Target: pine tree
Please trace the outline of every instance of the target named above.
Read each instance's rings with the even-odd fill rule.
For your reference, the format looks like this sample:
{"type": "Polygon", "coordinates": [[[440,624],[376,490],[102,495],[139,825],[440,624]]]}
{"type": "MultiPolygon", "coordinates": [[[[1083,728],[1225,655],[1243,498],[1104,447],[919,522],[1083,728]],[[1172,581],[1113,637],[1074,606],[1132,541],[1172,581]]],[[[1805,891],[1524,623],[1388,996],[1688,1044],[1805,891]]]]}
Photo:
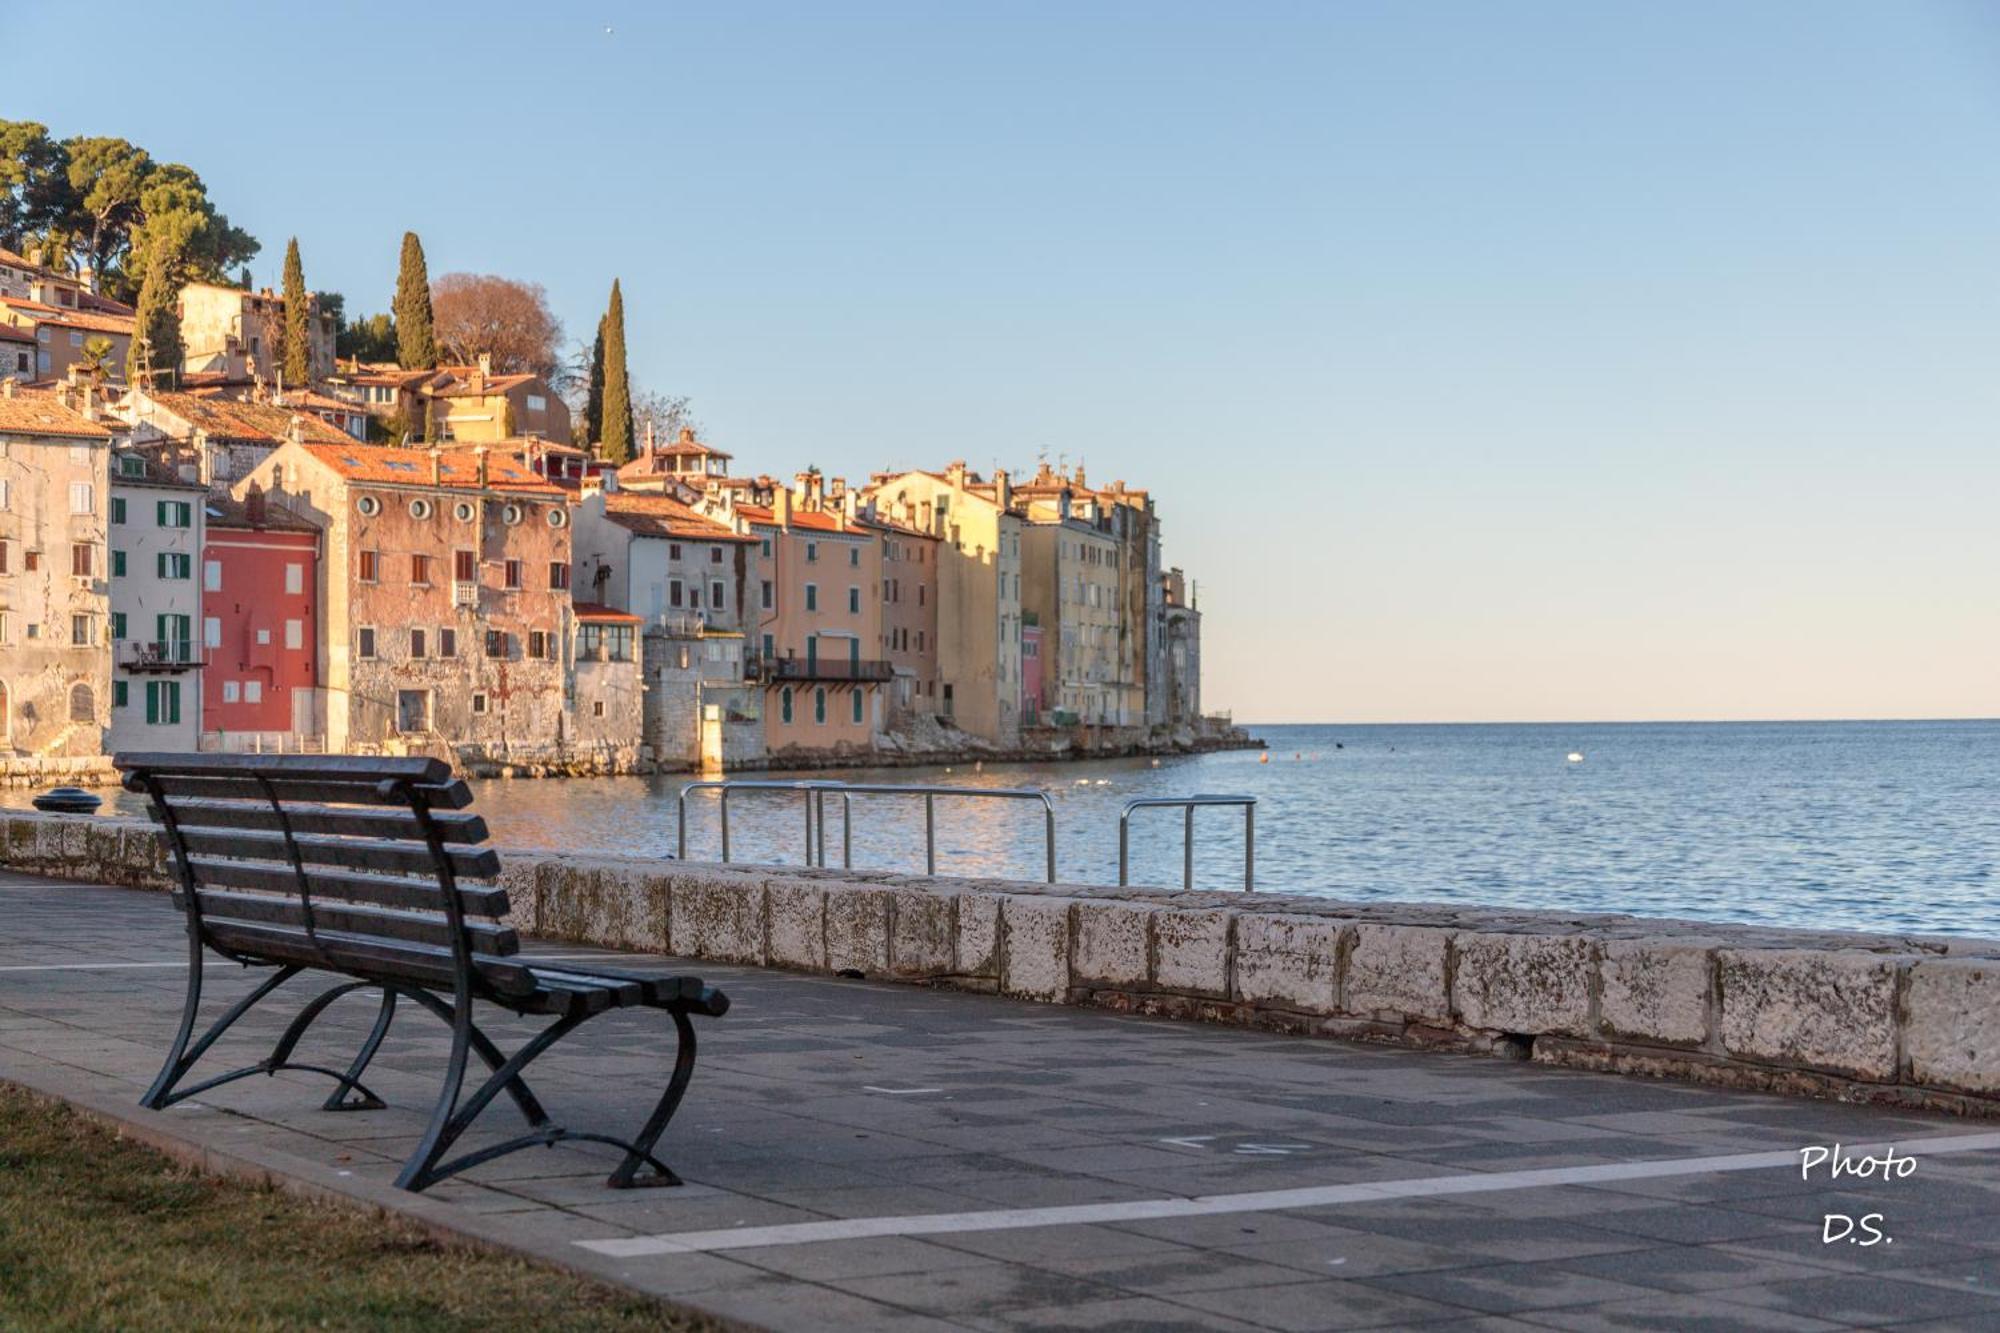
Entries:
{"type": "Polygon", "coordinates": [[[616,466],[632,459],[634,442],[632,407],[627,366],[623,304],[619,282],[614,279],[603,327],[604,349],[604,385],[603,389],[601,443],[603,457],[616,466]]]}
{"type": "Polygon", "coordinates": [[[424,252],[415,232],[406,232],[402,244],[400,269],[393,306],[397,338],[398,362],[403,369],[430,369],[437,364],[430,286],[424,252]]]}
{"type": "Polygon", "coordinates": [[[584,431],[583,442],[587,447],[602,438],[605,367],[604,357],[605,352],[604,321],[601,317],[596,335],[588,375],[583,427],[584,431]]]}
{"type": "Polygon", "coordinates": [[[126,382],[154,389],[175,382],[167,372],[179,372],[183,358],[178,309],[180,284],[179,269],[166,245],[153,246],[140,290],[134,321],[135,331],[128,348],[126,382]]]}
{"type": "Polygon", "coordinates": [[[288,244],[283,269],[283,296],[285,304],[285,319],[282,335],[281,373],[284,387],[298,389],[309,388],[312,378],[312,360],[310,350],[310,317],[309,300],[297,241],[295,236],[288,244]]]}

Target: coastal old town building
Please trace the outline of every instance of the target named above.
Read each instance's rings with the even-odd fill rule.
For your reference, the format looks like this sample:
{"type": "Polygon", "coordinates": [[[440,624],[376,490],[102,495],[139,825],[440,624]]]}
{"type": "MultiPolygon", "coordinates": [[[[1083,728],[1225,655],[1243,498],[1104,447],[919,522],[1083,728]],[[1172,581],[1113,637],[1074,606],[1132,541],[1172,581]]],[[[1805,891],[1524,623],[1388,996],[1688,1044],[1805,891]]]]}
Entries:
{"type": "Polygon", "coordinates": [[[202,641],[202,748],[213,750],[297,751],[322,749],[323,706],[317,691],[320,629],[319,528],[267,500],[261,489],[252,485],[240,499],[212,490],[202,498],[206,522],[203,550],[202,641]]]}
{"type": "Polygon", "coordinates": [[[185,481],[140,451],[120,448],[110,458],[109,544],[110,636],[113,656],[110,750],[195,750],[201,727],[203,653],[199,632],[202,623],[204,579],[205,487],[185,481]]]}

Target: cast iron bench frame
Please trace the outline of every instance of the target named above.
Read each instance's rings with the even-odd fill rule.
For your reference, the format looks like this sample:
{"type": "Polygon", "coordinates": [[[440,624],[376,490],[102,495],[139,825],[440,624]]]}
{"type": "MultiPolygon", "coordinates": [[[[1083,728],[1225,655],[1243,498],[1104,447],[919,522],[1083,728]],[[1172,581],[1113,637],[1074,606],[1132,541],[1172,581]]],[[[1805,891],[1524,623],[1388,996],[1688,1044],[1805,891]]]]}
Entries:
{"type": "Polygon", "coordinates": [[[685,1094],[697,1053],[691,1014],[719,1017],[730,1007],[726,996],[693,977],[649,977],[589,966],[562,969],[517,959],[518,936],[504,921],[508,898],[502,887],[461,887],[459,879],[497,879],[500,863],[465,786],[440,759],[343,756],[131,753],[113,759],[127,790],[144,794],[176,865],[175,903],[185,910],[191,961],[184,1010],[164,1066],[140,1103],[156,1111],[235,1080],[289,1069],[320,1074],[337,1082],[323,1110],[378,1110],[386,1104],[360,1081],[390,1028],[399,996],[451,1024],[453,1038],[443,1083],[426,1131],[395,1183],[413,1191],[522,1148],[577,1139],[620,1147],[626,1154],[606,1181],[613,1188],[682,1183],[652,1151],[685,1094]],[[677,1029],[676,1061],[665,1091],[635,1138],[628,1140],[555,1126],[521,1076],[527,1065],[592,1016],[631,1007],[664,1009],[677,1029]],[[317,995],[296,1015],[265,1060],[185,1086],[181,1082],[224,1031],[286,982],[308,970],[352,977],[317,995]],[[373,1027],[345,1071],[291,1058],[308,1028],[342,995],[378,988],[383,998],[373,1027]],[[273,973],[227,1009],[196,1039],[206,952],[273,973]],[[446,1160],[446,1153],[503,1090],[528,1122],[528,1133],[446,1160]],[[474,1001],[554,1020],[507,1057],[474,1021],[474,1001]],[[461,1102],[468,1064],[475,1054],[492,1072],[461,1102]]]}

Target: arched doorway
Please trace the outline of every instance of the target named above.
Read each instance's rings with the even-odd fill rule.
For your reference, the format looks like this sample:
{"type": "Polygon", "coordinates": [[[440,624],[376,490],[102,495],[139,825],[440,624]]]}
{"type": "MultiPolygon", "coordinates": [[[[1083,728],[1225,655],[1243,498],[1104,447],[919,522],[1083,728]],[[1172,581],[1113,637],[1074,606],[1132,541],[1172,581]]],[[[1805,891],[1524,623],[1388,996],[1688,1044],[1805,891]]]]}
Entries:
{"type": "Polygon", "coordinates": [[[96,719],[94,703],[94,692],[88,683],[78,682],[71,688],[69,704],[69,718],[72,723],[94,723],[96,719]]]}

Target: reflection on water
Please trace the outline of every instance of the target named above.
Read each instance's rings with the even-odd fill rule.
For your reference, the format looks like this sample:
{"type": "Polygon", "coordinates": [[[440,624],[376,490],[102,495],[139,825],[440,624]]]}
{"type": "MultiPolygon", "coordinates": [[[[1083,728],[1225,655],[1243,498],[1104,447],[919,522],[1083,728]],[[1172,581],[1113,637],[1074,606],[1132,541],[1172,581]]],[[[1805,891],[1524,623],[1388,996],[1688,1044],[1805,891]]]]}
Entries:
{"type": "MultiPolygon", "coordinates": [[[[827,772],[797,775],[868,782],[1041,787],[1057,811],[1059,874],[1064,882],[1115,883],[1118,813],[1133,797],[1223,792],[1257,795],[1257,886],[1359,900],[1428,900],[1859,929],[2000,935],[1993,869],[2000,850],[1993,794],[2000,789],[2000,722],[1905,723],[1263,727],[1271,758],[1249,751],[1160,760],[827,772]]],[[[686,776],[478,783],[478,803],[501,844],[637,855],[673,853],[677,794],[686,776]]],[[[939,800],[937,807],[938,872],[1041,879],[1043,836],[1038,803],[939,800]]],[[[732,856],[739,861],[801,863],[804,836],[800,797],[790,794],[732,795],[732,856]]],[[[853,864],[922,872],[923,802],[873,798],[855,801],[853,864]]],[[[1133,883],[1179,885],[1181,813],[1147,809],[1133,816],[1133,883]]],[[[1197,813],[1197,887],[1227,889],[1241,885],[1242,817],[1235,810],[1197,813]]],[[[690,856],[712,860],[719,853],[713,794],[689,799],[690,856]]],[[[837,803],[830,802],[829,852],[840,862],[837,803]]],[[[6,803],[25,805],[28,793],[7,793],[6,803]]]]}

